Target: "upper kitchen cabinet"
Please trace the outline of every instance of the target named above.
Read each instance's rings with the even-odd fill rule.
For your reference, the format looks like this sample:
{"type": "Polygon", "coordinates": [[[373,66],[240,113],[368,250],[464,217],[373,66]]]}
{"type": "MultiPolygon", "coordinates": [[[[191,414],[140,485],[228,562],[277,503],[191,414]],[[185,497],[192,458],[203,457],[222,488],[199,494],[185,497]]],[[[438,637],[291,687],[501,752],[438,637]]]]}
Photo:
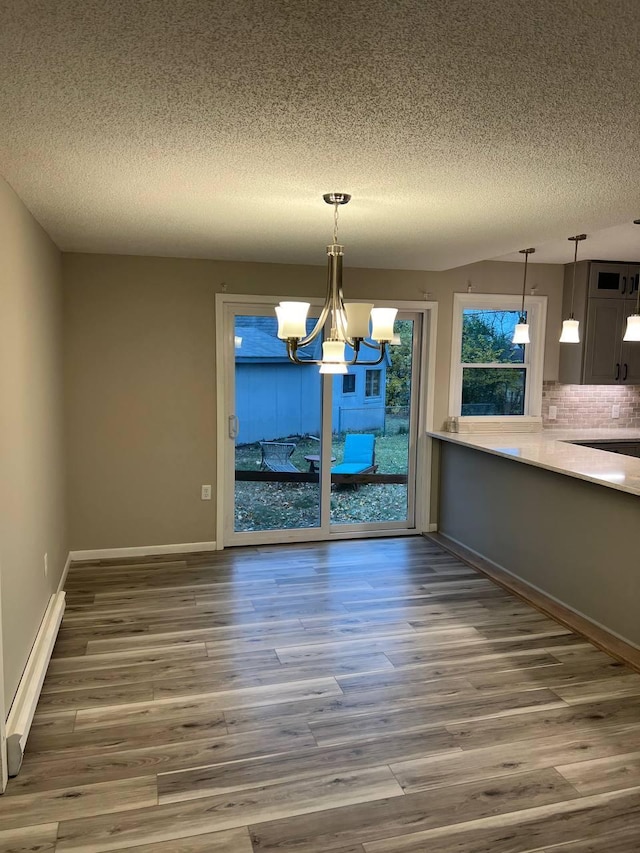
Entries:
{"type": "Polygon", "coordinates": [[[628,297],[634,294],[638,285],[638,274],[640,270],[640,265],[635,265],[616,262],[607,263],[601,262],[589,262],[589,297],[606,298],[613,298],[628,297]]]}
{"type": "MultiPolygon", "coordinates": [[[[570,384],[640,384],[640,343],[624,343],[622,339],[626,326],[626,317],[635,312],[640,272],[640,264],[608,262],[584,261],[577,265],[573,313],[580,322],[580,344],[560,344],[559,382],[570,384]]],[[[573,268],[571,264],[566,266],[563,299],[563,317],[568,317],[571,311],[573,268]]]]}

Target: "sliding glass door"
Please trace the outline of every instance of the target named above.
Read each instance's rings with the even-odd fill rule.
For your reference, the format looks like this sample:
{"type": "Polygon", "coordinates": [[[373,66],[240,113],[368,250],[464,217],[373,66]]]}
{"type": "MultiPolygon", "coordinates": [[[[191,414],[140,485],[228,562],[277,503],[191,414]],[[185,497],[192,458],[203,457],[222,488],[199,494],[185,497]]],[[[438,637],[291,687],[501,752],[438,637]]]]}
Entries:
{"type": "Polygon", "coordinates": [[[265,309],[262,313],[236,314],[233,319],[234,359],[234,409],[229,418],[230,435],[233,439],[234,477],[233,534],[280,530],[317,528],[321,525],[319,463],[321,458],[322,392],[321,378],[316,366],[295,366],[288,360],[285,343],[277,338],[277,321],[272,311],[265,309]]]}
{"type": "MultiPolygon", "coordinates": [[[[285,344],[277,338],[277,322],[271,305],[227,304],[225,308],[225,452],[226,487],[220,499],[224,501],[224,545],[314,540],[374,531],[407,531],[415,529],[415,481],[422,315],[400,313],[395,327],[400,338],[380,364],[350,366],[346,375],[320,375],[317,365],[295,365],[288,360],[285,344]]],[[[319,357],[322,343],[318,341],[310,359],[319,357]]]]}

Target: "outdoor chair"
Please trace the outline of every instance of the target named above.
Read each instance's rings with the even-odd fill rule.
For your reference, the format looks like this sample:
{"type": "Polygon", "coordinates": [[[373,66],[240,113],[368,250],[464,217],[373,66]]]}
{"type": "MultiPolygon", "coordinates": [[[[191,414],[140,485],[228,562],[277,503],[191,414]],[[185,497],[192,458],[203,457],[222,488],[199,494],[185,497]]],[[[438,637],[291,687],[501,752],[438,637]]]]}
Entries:
{"type": "Polygon", "coordinates": [[[342,462],[331,469],[331,474],[350,475],[369,473],[374,473],[377,469],[375,462],[375,436],[371,434],[347,434],[345,442],[342,462]]]}
{"type": "Polygon", "coordinates": [[[267,469],[276,472],[290,472],[299,473],[299,469],[289,460],[297,445],[291,442],[269,442],[265,441],[260,443],[261,451],[262,455],[260,468],[263,470],[267,469]]]}

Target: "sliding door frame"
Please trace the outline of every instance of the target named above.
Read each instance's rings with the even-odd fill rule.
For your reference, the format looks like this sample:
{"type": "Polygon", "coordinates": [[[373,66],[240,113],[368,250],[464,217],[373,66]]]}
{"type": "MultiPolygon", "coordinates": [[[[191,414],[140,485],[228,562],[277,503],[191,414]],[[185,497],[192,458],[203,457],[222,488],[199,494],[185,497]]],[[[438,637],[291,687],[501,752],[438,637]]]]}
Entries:
{"type": "Polygon", "coordinates": [[[5,699],[5,687],[3,663],[3,643],[2,620],[2,591],[0,582],[0,793],[4,793],[8,782],[8,762],[6,732],[6,727],[7,711],[5,699]]]}
{"type": "MultiPolygon", "coordinates": [[[[346,529],[337,529],[343,525],[334,525],[330,531],[320,527],[303,529],[304,537],[300,530],[276,530],[278,542],[312,541],[420,534],[429,531],[432,454],[432,441],[426,433],[433,429],[437,316],[437,303],[428,301],[376,301],[377,306],[397,307],[399,311],[421,315],[421,344],[417,363],[413,366],[419,377],[418,393],[412,393],[412,402],[417,404],[416,419],[417,423],[415,469],[414,528],[396,527],[391,523],[386,527],[363,525],[345,525],[346,529]]],[[[235,368],[233,361],[233,325],[230,320],[236,310],[250,310],[252,306],[261,307],[274,305],[288,297],[222,293],[216,295],[215,329],[216,333],[216,528],[216,547],[220,549],[233,545],[250,544],[242,541],[230,542],[226,524],[229,502],[234,500],[234,494],[229,494],[228,483],[232,481],[229,467],[231,454],[227,453],[228,437],[228,407],[230,403],[230,384],[228,380],[235,368]]],[[[323,385],[323,435],[331,434],[331,382],[323,385]]],[[[330,466],[322,466],[321,511],[324,518],[329,518],[330,489],[327,488],[330,478],[330,466]]],[[[308,298],[313,308],[322,306],[324,300],[308,298]]]]}

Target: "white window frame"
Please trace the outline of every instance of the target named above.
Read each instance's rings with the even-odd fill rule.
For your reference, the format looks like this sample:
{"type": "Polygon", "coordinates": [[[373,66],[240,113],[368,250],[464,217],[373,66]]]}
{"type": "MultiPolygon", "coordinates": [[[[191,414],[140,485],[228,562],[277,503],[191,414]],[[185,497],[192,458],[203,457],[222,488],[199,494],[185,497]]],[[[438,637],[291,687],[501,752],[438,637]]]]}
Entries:
{"type": "Polygon", "coordinates": [[[380,399],[381,397],[382,384],[381,369],[378,368],[365,369],[365,389],[364,393],[365,399],[380,399]],[[371,377],[371,386],[377,383],[377,393],[368,394],[368,381],[370,375],[371,377]],[[377,377],[373,375],[377,373],[377,377]]]}
{"type": "MultiPolygon", "coordinates": [[[[453,315],[451,361],[449,400],[449,416],[464,422],[476,422],[487,423],[491,421],[511,423],[520,423],[533,420],[541,422],[542,392],[547,304],[547,296],[526,296],[525,305],[531,343],[525,346],[525,361],[513,367],[526,367],[526,372],[524,415],[461,415],[463,368],[468,365],[461,363],[463,315],[464,309],[521,311],[522,297],[516,294],[493,294],[455,293],[453,300],[453,315]]],[[[474,364],[473,367],[505,367],[506,365],[490,364],[474,364]]]]}

